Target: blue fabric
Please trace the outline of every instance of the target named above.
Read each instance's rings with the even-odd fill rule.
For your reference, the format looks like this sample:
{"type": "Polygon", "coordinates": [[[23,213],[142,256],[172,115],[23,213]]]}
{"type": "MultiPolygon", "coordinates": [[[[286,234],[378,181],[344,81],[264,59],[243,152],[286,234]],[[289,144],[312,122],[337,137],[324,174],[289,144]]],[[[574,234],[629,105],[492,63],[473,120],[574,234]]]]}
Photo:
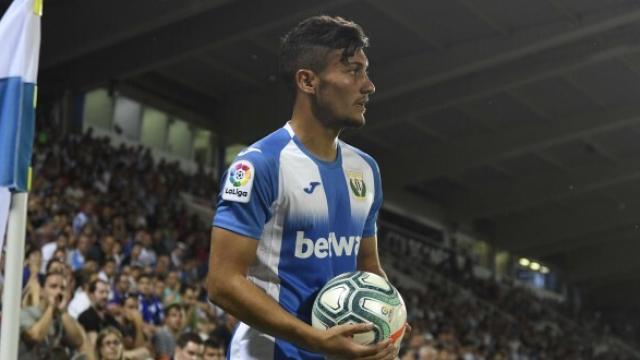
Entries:
{"type": "MultiPolygon", "coordinates": [[[[264,240],[278,244],[273,254],[277,256],[278,296],[277,301],[284,309],[306,323],[311,323],[311,309],[317,293],[328,280],[342,273],[356,270],[357,254],[361,237],[375,235],[375,223],[382,200],[380,176],[377,165],[371,157],[356,150],[365,161],[355,160],[351,153],[343,159],[343,151],[350,150],[339,145],[336,161],[324,161],[316,158],[299,140],[285,129],[281,129],[264,138],[240,154],[235,161],[249,161],[254,169],[253,183],[248,202],[228,201],[222,198],[226,183],[230,181],[228,173],[224,174],[213,225],[260,241],[264,240]],[[352,212],[351,192],[347,179],[347,170],[356,165],[355,170],[372,171],[375,184],[368,184],[375,194],[370,207],[358,214],[352,212]],[[280,239],[272,239],[273,234],[262,232],[273,215],[272,206],[276,200],[280,201],[277,210],[282,217],[282,227],[276,232],[280,239]],[[324,200],[320,195],[313,201],[326,200],[326,209],[306,211],[307,204],[319,191],[324,192],[324,200]],[[279,162],[284,150],[291,161],[279,162]],[[279,181],[283,187],[279,190],[279,181]]],[[[275,339],[273,359],[324,359],[322,355],[309,352],[281,339],[275,339]]],[[[251,342],[242,340],[237,346],[251,346],[251,342]]],[[[265,354],[265,359],[272,359],[271,354],[265,354]]]]}
{"type": "Polygon", "coordinates": [[[150,324],[154,325],[159,326],[163,324],[164,316],[164,309],[160,300],[156,296],[146,297],[140,294],[139,299],[139,308],[144,322],[150,324]]]}
{"type": "Polygon", "coordinates": [[[35,111],[34,104],[35,85],[23,82],[20,77],[0,78],[0,186],[7,187],[13,191],[27,191],[28,181],[28,169],[30,164],[34,134],[35,111]]]}
{"type": "Polygon", "coordinates": [[[254,167],[254,176],[252,192],[248,204],[222,200],[222,191],[229,179],[228,169],[222,177],[221,189],[217,198],[217,207],[213,225],[259,240],[265,225],[271,218],[270,207],[277,197],[278,185],[278,171],[279,165],[276,156],[289,141],[290,137],[286,129],[280,129],[253,146],[261,151],[252,151],[237,157],[234,162],[241,160],[249,161],[254,167]]]}

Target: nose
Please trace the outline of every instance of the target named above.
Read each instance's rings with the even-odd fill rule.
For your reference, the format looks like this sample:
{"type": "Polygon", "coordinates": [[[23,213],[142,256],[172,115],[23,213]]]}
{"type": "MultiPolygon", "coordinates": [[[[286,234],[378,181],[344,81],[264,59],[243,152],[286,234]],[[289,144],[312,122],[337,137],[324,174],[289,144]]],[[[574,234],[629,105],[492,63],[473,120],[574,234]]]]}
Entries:
{"type": "Polygon", "coordinates": [[[362,92],[365,94],[371,95],[375,93],[375,86],[367,74],[366,76],[362,92]]]}

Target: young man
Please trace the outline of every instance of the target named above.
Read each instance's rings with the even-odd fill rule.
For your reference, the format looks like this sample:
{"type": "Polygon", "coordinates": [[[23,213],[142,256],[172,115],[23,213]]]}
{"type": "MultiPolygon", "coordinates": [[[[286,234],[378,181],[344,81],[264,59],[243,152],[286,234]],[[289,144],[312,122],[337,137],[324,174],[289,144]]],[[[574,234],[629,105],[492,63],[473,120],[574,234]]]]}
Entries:
{"type": "Polygon", "coordinates": [[[225,351],[224,346],[218,339],[210,338],[204,341],[204,353],[203,360],[221,360],[225,359],[225,351]]]}
{"type": "Polygon", "coordinates": [[[177,341],[174,359],[177,360],[201,360],[204,352],[204,347],[203,342],[199,335],[195,333],[190,332],[180,335],[177,341]]]}
{"type": "Polygon", "coordinates": [[[168,306],[165,311],[164,326],[156,330],[156,331],[152,339],[152,343],[155,351],[156,358],[163,359],[170,359],[174,354],[177,340],[179,337],[183,329],[183,320],[184,312],[180,304],[175,303],[168,306]]]}
{"type": "Polygon", "coordinates": [[[164,316],[164,309],[160,300],[154,293],[152,285],[151,275],[144,273],[137,277],[137,286],[139,293],[139,299],[140,309],[144,322],[151,325],[158,326],[162,325],[164,316]]]}
{"type": "Polygon", "coordinates": [[[375,221],[382,201],[381,181],[377,164],[370,156],[340,141],[338,137],[344,128],[361,128],[365,123],[365,105],[376,89],[367,74],[368,60],[364,52],[369,42],[359,25],[341,18],[320,16],[306,19],[292,29],[283,39],[280,60],[283,76],[295,93],[292,118],[285,126],[241,152],[224,177],[213,224],[208,285],[210,299],[240,320],[230,345],[229,354],[232,359],[322,359],[326,356],[354,359],[394,359],[398,350],[388,341],[366,346],[355,343],[350,335],[372,330],[368,324],[340,325],[324,331],[310,327],[311,308],[317,291],[330,279],[342,273],[360,269],[385,276],[378,259],[375,221]]]}

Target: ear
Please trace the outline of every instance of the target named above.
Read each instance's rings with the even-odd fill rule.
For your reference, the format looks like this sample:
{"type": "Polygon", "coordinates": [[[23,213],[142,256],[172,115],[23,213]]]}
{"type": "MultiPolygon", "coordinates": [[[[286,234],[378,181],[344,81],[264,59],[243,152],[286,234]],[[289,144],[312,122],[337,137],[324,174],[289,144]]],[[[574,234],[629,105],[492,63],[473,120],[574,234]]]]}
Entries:
{"type": "Polygon", "coordinates": [[[295,80],[297,89],[302,92],[308,94],[315,94],[317,86],[318,81],[318,77],[312,70],[304,69],[299,69],[295,75],[295,80]]]}

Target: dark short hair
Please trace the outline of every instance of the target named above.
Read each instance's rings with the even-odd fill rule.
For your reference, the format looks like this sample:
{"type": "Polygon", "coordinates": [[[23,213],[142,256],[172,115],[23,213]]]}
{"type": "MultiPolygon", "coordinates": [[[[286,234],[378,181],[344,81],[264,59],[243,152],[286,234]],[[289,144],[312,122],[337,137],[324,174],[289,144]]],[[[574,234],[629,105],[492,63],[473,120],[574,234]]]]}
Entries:
{"type": "Polygon", "coordinates": [[[47,264],[46,267],[46,272],[49,272],[54,263],[59,263],[65,265],[65,263],[56,258],[51,258],[47,264]]]}
{"type": "Polygon", "coordinates": [[[42,252],[40,248],[36,246],[32,246],[34,247],[29,248],[25,255],[25,258],[27,258],[32,254],[38,252],[42,254],[42,252]]]}
{"type": "Polygon", "coordinates": [[[101,262],[101,266],[103,266],[110,262],[117,264],[116,259],[113,257],[105,257],[101,262]]]}
{"type": "Polygon", "coordinates": [[[143,278],[147,278],[150,282],[152,279],[152,275],[144,272],[140,274],[139,274],[136,280],[136,282],[138,282],[143,278]]]}
{"type": "Polygon", "coordinates": [[[170,311],[174,309],[178,309],[180,311],[182,310],[182,306],[178,303],[172,303],[164,309],[164,312],[167,317],[170,312],[170,311]]]}
{"type": "Polygon", "coordinates": [[[219,339],[215,337],[209,337],[208,339],[204,341],[204,345],[205,347],[214,348],[219,348],[224,346],[224,343],[219,339]]]}
{"type": "Polygon", "coordinates": [[[202,345],[203,341],[201,337],[197,333],[191,332],[186,332],[188,333],[183,333],[178,339],[176,343],[177,347],[181,348],[181,349],[185,348],[188,343],[191,342],[196,343],[194,344],[202,345]]]}
{"type": "Polygon", "coordinates": [[[122,272],[118,272],[114,277],[114,279],[113,284],[117,284],[121,279],[124,276],[129,276],[129,275],[122,272]]]}
{"type": "Polygon", "coordinates": [[[108,283],[101,279],[98,279],[91,281],[88,288],[89,293],[94,293],[97,289],[97,287],[98,283],[102,283],[108,286],[108,283]]]}
{"type": "Polygon", "coordinates": [[[187,290],[190,290],[197,294],[199,293],[199,287],[193,284],[185,283],[183,283],[181,287],[181,294],[186,294],[187,290]]]}
{"type": "Polygon", "coordinates": [[[326,67],[327,57],[330,51],[337,49],[344,49],[342,55],[342,61],[346,61],[349,57],[353,56],[358,49],[365,48],[369,46],[369,40],[360,26],[354,22],[346,20],[341,17],[333,17],[325,15],[310,17],[300,22],[281,39],[280,56],[279,62],[281,79],[295,92],[295,73],[300,69],[309,69],[319,73],[326,67]]]}

